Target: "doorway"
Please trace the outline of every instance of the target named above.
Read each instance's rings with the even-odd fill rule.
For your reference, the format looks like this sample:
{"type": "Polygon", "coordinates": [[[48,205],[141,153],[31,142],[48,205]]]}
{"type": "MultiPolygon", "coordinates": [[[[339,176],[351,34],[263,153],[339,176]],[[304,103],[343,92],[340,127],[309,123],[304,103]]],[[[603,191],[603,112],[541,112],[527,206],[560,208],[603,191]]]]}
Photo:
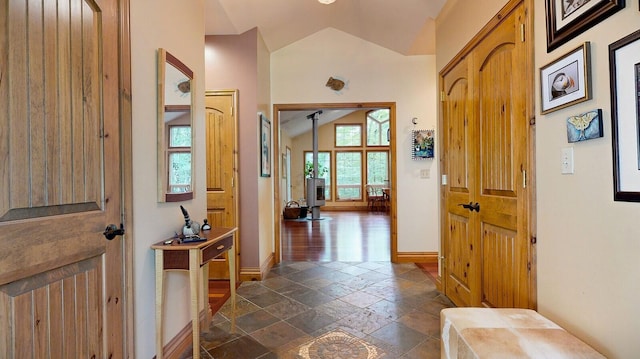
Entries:
{"type": "MultiPolygon", "coordinates": [[[[390,253],[390,262],[398,262],[397,247],[397,230],[395,194],[396,190],[396,163],[395,159],[396,153],[395,126],[395,102],[377,102],[375,103],[340,103],[318,104],[275,104],[273,108],[273,114],[274,148],[278,155],[274,158],[279,158],[286,150],[286,146],[281,145],[281,117],[283,111],[306,111],[312,113],[321,109],[326,111],[345,109],[357,110],[376,109],[389,109],[389,160],[390,164],[389,209],[389,215],[390,223],[389,227],[390,253]]],[[[274,217],[274,225],[275,241],[274,245],[275,263],[279,263],[282,259],[281,226],[281,213],[286,203],[282,199],[286,189],[281,185],[276,185],[274,189],[274,200],[276,213],[274,217]]],[[[281,161],[274,161],[273,170],[276,178],[281,178],[282,165],[281,161]]],[[[296,174],[289,174],[290,177],[296,174]]]]}

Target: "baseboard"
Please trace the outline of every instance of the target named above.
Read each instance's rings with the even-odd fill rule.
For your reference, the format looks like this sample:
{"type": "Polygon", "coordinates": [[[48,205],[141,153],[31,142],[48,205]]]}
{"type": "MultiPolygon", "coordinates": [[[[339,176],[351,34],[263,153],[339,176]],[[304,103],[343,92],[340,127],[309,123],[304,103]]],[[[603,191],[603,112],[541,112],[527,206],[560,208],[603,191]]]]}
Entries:
{"type": "Polygon", "coordinates": [[[240,281],[260,281],[266,278],[267,274],[274,265],[275,261],[274,253],[271,253],[267,259],[262,263],[260,267],[244,267],[240,268],[240,281]]]}
{"type": "Polygon", "coordinates": [[[438,263],[438,252],[397,252],[397,263],[438,263]]]}
{"type": "MultiPolygon", "coordinates": [[[[184,352],[189,349],[192,345],[192,324],[190,320],[183,329],[179,331],[177,335],[168,342],[163,348],[164,358],[171,359],[179,359],[184,352]]],[[[207,315],[206,310],[202,310],[199,315],[200,327],[204,327],[207,315]]],[[[154,355],[154,359],[157,357],[154,355]]],[[[208,309],[208,304],[206,308],[208,309]]]]}

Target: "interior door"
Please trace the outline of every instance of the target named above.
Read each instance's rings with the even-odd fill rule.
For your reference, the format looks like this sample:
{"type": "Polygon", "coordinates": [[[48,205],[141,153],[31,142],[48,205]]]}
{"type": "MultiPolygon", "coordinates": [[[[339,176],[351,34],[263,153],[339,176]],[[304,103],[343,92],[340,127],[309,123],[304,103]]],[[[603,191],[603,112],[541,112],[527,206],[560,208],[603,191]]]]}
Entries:
{"type": "Polygon", "coordinates": [[[445,191],[446,222],[445,245],[447,295],[458,305],[500,307],[530,307],[534,301],[529,297],[531,293],[529,227],[529,206],[525,172],[528,168],[528,130],[527,105],[529,90],[527,61],[530,54],[522,28],[527,20],[525,6],[521,3],[512,10],[474,46],[470,53],[443,77],[443,88],[448,91],[443,108],[443,121],[446,137],[444,153],[449,183],[445,191]],[[468,184],[460,181],[466,173],[468,184]],[[470,86],[463,92],[465,83],[470,86]]]}
{"type": "MultiPolygon", "coordinates": [[[[237,169],[236,165],[237,149],[236,119],[235,114],[237,91],[207,91],[205,100],[206,114],[207,199],[207,218],[212,227],[238,227],[237,208],[238,199],[237,192],[237,169]]],[[[209,263],[209,277],[213,279],[229,278],[227,258],[227,253],[209,263]]],[[[236,234],[235,248],[239,248],[238,234],[236,234]]],[[[236,250],[237,256],[240,251],[236,250]]]]}
{"type": "Polygon", "coordinates": [[[88,358],[123,357],[124,313],[123,238],[119,235],[109,241],[103,234],[107,224],[121,225],[121,194],[120,171],[118,2],[114,0],[56,1],[27,0],[23,1],[0,1],[0,147],[0,331],[0,358],[88,358]]]}

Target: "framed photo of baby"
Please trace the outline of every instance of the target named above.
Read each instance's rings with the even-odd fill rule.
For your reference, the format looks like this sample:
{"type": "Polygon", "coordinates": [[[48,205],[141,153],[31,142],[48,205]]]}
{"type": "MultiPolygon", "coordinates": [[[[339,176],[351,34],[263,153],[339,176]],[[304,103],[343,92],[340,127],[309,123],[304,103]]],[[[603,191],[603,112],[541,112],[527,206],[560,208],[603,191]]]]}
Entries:
{"type": "Polygon", "coordinates": [[[544,114],[591,99],[590,74],[590,43],[586,42],[572,51],[540,69],[541,103],[541,113],[544,114]]]}

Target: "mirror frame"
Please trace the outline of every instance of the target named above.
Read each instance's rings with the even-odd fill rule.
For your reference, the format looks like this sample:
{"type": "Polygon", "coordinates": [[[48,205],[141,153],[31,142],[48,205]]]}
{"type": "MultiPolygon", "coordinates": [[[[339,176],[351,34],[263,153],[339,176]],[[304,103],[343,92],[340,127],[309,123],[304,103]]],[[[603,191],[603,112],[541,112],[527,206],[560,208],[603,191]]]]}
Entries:
{"type": "Polygon", "coordinates": [[[157,69],[158,74],[157,125],[157,138],[158,170],[157,174],[158,192],[158,202],[178,202],[193,199],[194,195],[194,176],[195,172],[194,157],[194,149],[193,112],[194,98],[193,94],[194,84],[194,78],[193,71],[174,56],[162,48],[159,47],[157,69]],[[169,135],[165,121],[165,112],[188,111],[190,112],[189,117],[189,124],[191,127],[191,145],[190,149],[191,157],[191,176],[190,191],[187,192],[175,193],[168,192],[169,182],[168,159],[168,149],[169,135]],[[188,78],[190,83],[190,103],[187,105],[166,105],[165,92],[168,85],[165,77],[167,72],[166,65],[174,67],[188,78]]]}

